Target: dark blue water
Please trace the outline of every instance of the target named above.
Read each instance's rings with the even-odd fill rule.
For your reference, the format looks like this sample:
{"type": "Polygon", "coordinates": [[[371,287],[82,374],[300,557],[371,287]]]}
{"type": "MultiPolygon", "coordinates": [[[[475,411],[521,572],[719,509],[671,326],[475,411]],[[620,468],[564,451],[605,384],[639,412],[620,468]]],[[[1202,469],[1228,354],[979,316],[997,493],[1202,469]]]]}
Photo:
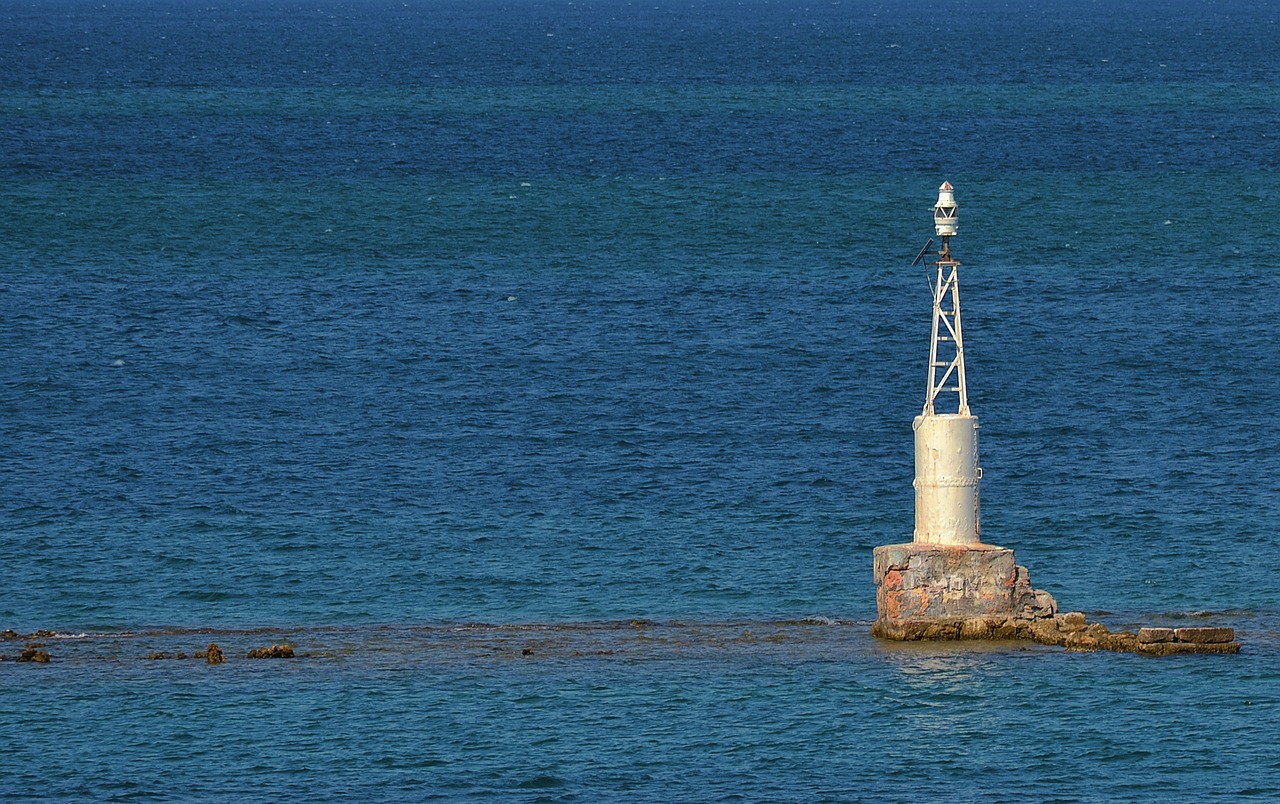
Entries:
{"type": "Polygon", "coordinates": [[[1274,177],[1280,162],[1280,13],[1260,3],[730,2],[100,3],[0,1],[0,629],[49,630],[50,665],[0,663],[0,793],[67,799],[494,798],[525,800],[1144,800],[1154,795],[1225,800],[1280,797],[1280,455],[1276,448],[1274,177]],[[1008,646],[902,646],[872,640],[871,548],[911,538],[911,420],[924,402],[930,298],[925,272],[908,264],[931,233],[931,207],[943,179],[957,186],[970,401],[982,424],[983,537],[1016,550],[1037,586],[1114,627],[1186,622],[1236,627],[1240,656],[1153,659],[1008,646]],[[247,662],[246,650],[285,641],[299,651],[294,661],[247,662]],[[199,650],[215,641],[229,663],[144,658],[199,650]]]}

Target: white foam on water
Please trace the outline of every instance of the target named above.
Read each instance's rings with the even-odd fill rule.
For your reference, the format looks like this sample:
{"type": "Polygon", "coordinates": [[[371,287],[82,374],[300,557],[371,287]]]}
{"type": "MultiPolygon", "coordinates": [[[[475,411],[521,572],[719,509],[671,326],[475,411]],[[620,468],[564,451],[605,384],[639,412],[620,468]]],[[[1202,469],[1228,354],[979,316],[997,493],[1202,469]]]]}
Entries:
{"type": "Polygon", "coordinates": [[[804,623],[826,625],[840,625],[839,621],[833,619],[822,615],[812,615],[800,619],[804,623]]]}

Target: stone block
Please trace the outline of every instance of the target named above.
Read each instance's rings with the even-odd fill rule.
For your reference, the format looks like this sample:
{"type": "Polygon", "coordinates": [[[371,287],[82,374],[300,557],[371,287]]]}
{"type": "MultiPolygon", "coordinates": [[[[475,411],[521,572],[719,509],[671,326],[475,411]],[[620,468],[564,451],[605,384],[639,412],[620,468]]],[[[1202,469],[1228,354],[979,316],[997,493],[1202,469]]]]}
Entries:
{"type": "Polygon", "coordinates": [[[872,633],[875,637],[900,641],[1008,640],[1023,638],[1019,631],[1020,623],[1012,618],[996,617],[978,617],[974,618],[943,618],[924,620],[892,620],[881,618],[873,624],[872,633]]]}
{"type": "Polygon", "coordinates": [[[1137,636],[1128,632],[1120,632],[1118,633],[1111,633],[1099,638],[1099,646],[1107,650],[1118,652],[1135,652],[1138,648],[1137,636]]]}
{"type": "Polygon", "coordinates": [[[1175,629],[1175,634],[1177,641],[1185,643],[1207,644],[1222,643],[1231,643],[1234,639],[1234,629],[1227,627],[1184,627],[1175,629]]]}
{"type": "Polygon", "coordinates": [[[880,586],[886,590],[893,591],[900,591],[904,589],[904,581],[902,571],[894,569],[888,571],[882,576],[880,576],[880,586]]]}
{"type": "Polygon", "coordinates": [[[1064,635],[1063,640],[1061,644],[1070,650],[1077,651],[1095,651],[1100,650],[1099,639],[1085,631],[1079,631],[1064,635]]]}
{"type": "Polygon", "coordinates": [[[1141,627],[1138,632],[1137,637],[1138,642],[1144,644],[1162,643],[1173,642],[1175,639],[1174,629],[1170,628],[1156,627],[1141,627]]]}
{"type": "Polygon", "coordinates": [[[1059,630],[1068,633],[1085,629],[1087,625],[1086,617],[1084,613],[1080,612],[1067,612],[1056,616],[1055,619],[1059,630]]]}
{"type": "Polygon", "coordinates": [[[1019,618],[1032,620],[1053,619],[1059,610],[1056,601],[1047,591],[1034,589],[1031,585],[1029,574],[1025,566],[1016,565],[1012,594],[1013,608],[1019,618]]]}
{"type": "Polygon", "coordinates": [[[1070,633],[1059,630],[1055,621],[1051,620],[1040,620],[1026,623],[1019,633],[1019,637],[1031,639],[1042,644],[1060,646],[1065,645],[1070,637],[1070,633]]]}
{"type": "Polygon", "coordinates": [[[1004,618],[973,618],[962,621],[959,637],[962,639],[983,640],[995,638],[1005,620],[1004,618]]]}
{"type": "Polygon", "coordinates": [[[1165,656],[1179,654],[1231,654],[1238,653],[1241,647],[1239,643],[1233,641],[1224,643],[1165,642],[1161,643],[1136,643],[1137,652],[1144,655],[1159,656],[1165,656]]]}

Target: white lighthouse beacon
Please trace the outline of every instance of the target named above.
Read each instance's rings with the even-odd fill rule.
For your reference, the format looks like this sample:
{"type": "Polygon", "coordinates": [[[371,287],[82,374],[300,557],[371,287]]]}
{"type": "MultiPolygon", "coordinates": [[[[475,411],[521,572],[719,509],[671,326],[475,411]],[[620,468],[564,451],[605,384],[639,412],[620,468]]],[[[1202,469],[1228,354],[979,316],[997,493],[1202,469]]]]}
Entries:
{"type": "Polygon", "coordinates": [[[871,631],[877,636],[897,640],[1006,638],[1028,623],[1056,615],[1056,604],[1048,593],[1031,588],[1027,569],[1016,564],[1013,550],[984,543],[980,537],[977,420],[968,405],[958,274],[960,263],[950,255],[950,240],[958,231],[958,213],[952,185],[942,183],[934,209],[934,227],[942,247],[932,252],[933,238],[922,248],[913,265],[933,257],[931,334],[926,395],[923,410],[913,420],[915,471],[915,522],[912,542],[875,547],[873,561],[878,617],[871,631]]]}
{"type": "Polygon", "coordinates": [[[915,437],[915,543],[961,545],[980,543],[978,483],[982,474],[977,462],[977,418],[971,414],[968,402],[958,276],[959,263],[950,254],[950,238],[958,232],[958,212],[951,183],[942,183],[934,209],[935,231],[942,241],[935,265],[927,392],[922,412],[913,422],[915,437]]]}

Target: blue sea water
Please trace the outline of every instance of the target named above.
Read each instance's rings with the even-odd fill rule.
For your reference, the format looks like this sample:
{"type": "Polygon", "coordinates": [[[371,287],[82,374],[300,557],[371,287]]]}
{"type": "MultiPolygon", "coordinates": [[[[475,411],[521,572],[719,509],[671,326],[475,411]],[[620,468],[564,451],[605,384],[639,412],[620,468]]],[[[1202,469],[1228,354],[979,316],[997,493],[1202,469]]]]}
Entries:
{"type": "Polygon", "coordinates": [[[1275,434],[1277,301],[1273,185],[1280,159],[1280,11],[1255,2],[806,2],[496,0],[379,2],[0,0],[0,629],[48,630],[49,665],[0,661],[0,794],[86,800],[493,798],[519,800],[1276,800],[1280,795],[1280,460],[1275,434]],[[943,179],[957,186],[970,401],[981,421],[983,537],[1016,550],[1036,586],[1113,627],[1189,622],[1233,626],[1245,648],[1239,656],[1154,659],[1023,646],[904,646],[872,640],[871,548],[911,539],[911,420],[924,402],[930,298],[925,272],[908,264],[932,231],[931,207],[943,179]],[[229,653],[227,664],[145,658],[213,643],[229,653]],[[245,661],[247,649],[286,641],[299,651],[294,661],[245,661]]]}

